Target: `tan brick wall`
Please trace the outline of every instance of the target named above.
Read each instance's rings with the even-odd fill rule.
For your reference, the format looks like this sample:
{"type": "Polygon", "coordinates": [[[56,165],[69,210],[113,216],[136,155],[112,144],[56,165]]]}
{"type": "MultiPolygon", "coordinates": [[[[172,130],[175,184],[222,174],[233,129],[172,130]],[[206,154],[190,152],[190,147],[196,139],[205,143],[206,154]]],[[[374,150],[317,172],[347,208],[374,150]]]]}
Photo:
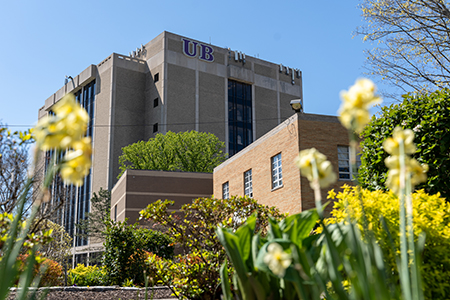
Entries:
{"type": "MultiPolygon", "coordinates": [[[[244,172],[252,168],[253,197],[261,203],[272,206],[277,206],[282,212],[295,213],[315,207],[313,192],[306,178],[300,178],[300,173],[294,161],[300,150],[314,147],[327,156],[332,163],[337,175],[338,167],[337,145],[348,145],[348,133],[340,124],[336,117],[302,114],[295,114],[284,122],[215,169],[214,174],[214,196],[222,198],[222,184],[228,181],[230,195],[244,195],[244,172]],[[278,153],[282,154],[283,187],[272,190],[271,171],[271,158],[278,153]]],[[[349,181],[339,181],[322,192],[323,202],[326,202],[327,191],[333,188],[337,190],[340,186],[349,181]]],[[[332,208],[330,204],[328,210],[332,208]]]]}

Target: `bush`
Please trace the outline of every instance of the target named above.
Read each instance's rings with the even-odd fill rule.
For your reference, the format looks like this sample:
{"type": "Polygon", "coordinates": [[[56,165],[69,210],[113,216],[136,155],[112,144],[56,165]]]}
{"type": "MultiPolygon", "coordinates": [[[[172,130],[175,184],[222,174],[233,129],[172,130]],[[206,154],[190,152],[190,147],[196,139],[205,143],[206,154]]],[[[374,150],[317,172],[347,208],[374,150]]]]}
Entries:
{"type": "Polygon", "coordinates": [[[85,286],[96,286],[104,284],[105,275],[105,271],[96,266],[86,266],[82,264],[78,264],[77,267],[68,271],[68,285],[85,286]]]}
{"type": "Polygon", "coordinates": [[[136,224],[128,225],[124,222],[119,222],[115,223],[111,221],[107,224],[106,237],[104,244],[105,248],[103,262],[106,274],[105,280],[108,284],[121,285],[132,280],[137,285],[144,285],[144,271],[146,267],[145,261],[148,256],[147,252],[152,252],[159,256],[167,258],[172,258],[173,252],[172,240],[166,235],[149,229],[141,228],[136,224]]]}
{"type": "MultiPolygon", "coordinates": [[[[450,204],[438,195],[428,195],[422,189],[412,194],[413,204],[414,231],[416,241],[421,233],[425,233],[425,246],[422,256],[422,276],[424,283],[424,292],[427,299],[448,299],[450,292],[450,204]]],[[[399,204],[399,200],[392,192],[372,191],[361,189],[361,197],[367,218],[369,229],[371,229],[380,245],[393,273],[398,280],[398,272],[394,253],[390,244],[388,234],[382,224],[380,216],[384,218],[397,250],[399,247],[399,204]]],[[[336,223],[345,221],[347,217],[358,221],[362,227],[362,218],[361,204],[357,187],[344,186],[344,190],[337,195],[331,192],[329,198],[338,198],[334,205],[334,209],[331,213],[332,218],[326,219],[327,223],[336,223]]]]}
{"type": "MultiPolygon", "coordinates": [[[[43,258],[38,256],[36,260],[38,263],[34,265],[33,276],[36,276],[39,272],[41,276],[40,286],[58,286],[63,285],[63,269],[61,265],[57,262],[51,259],[43,258]]],[[[18,256],[19,269],[23,271],[26,269],[27,260],[30,254],[22,254],[18,256]]]]}
{"type": "Polygon", "coordinates": [[[428,193],[433,194],[440,192],[443,197],[450,198],[450,155],[450,90],[445,89],[428,94],[406,94],[402,103],[381,108],[381,113],[377,116],[373,116],[371,121],[362,133],[361,152],[361,166],[359,170],[359,180],[362,187],[372,190],[380,189],[386,190],[385,184],[387,168],[384,161],[388,155],[384,150],[382,144],[392,133],[396,126],[412,129],[415,133],[415,143],[418,151],[412,156],[421,163],[427,163],[429,168],[427,181],[416,188],[423,189],[428,193]]]}
{"type": "Polygon", "coordinates": [[[159,200],[149,205],[145,210],[141,211],[141,218],[147,219],[157,223],[167,228],[167,232],[174,240],[180,250],[184,250],[184,254],[176,257],[174,262],[158,258],[154,255],[149,257],[150,269],[150,274],[155,282],[169,286],[177,297],[192,299],[214,299],[218,287],[220,290],[220,265],[227,255],[215,232],[216,227],[220,225],[237,228],[254,212],[257,216],[257,225],[256,230],[265,234],[268,226],[270,216],[278,219],[284,216],[277,208],[258,204],[256,200],[248,197],[238,197],[234,196],[229,199],[201,198],[196,199],[190,204],[184,204],[179,212],[168,212],[169,207],[175,202],[167,200],[163,201],[159,200]]]}

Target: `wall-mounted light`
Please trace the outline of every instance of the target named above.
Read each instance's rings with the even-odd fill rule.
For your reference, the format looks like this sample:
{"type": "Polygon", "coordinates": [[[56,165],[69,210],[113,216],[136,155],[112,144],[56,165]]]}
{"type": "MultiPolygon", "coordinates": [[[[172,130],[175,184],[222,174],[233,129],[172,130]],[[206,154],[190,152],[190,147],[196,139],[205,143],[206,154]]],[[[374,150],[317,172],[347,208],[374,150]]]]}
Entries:
{"type": "Polygon", "coordinates": [[[303,112],[303,108],[302,101],[301,99],[295,99],[290,101],[291,108],[297,113],[299,112],[303,112]]]}

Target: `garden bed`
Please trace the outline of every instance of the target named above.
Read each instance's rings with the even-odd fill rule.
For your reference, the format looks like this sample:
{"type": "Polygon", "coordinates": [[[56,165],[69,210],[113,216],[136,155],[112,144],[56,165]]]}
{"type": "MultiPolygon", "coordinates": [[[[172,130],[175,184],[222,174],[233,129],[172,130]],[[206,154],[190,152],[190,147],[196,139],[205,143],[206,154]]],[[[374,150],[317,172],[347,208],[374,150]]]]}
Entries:
{"type": "MultiPolygon", "coordinates": [[[[76,300],[80,299],[89,300],[106,300],[110,299],[119,300],[117,299],[126,300],[141,300],[145,299],[145,289],[141,288],[130,288],[114,286],[108,287],[96,286],[98,287],[50,287],[47,295],[46,300],[57,300],[61,299],[68,300],[76,300]]],[[[171,295],[171,291],[166,287],[153,287],[153,299],[175,299],[177,298],[171,295]]],[[[8,300],[15,299],[16,293],[18,289],[12,287],[8,300]]],[[[148,288],[148,299],[152,299],[152,288],[148,288]]],[[[38,292],[42,293],[45,288],[40,288],[38,292]]]]}

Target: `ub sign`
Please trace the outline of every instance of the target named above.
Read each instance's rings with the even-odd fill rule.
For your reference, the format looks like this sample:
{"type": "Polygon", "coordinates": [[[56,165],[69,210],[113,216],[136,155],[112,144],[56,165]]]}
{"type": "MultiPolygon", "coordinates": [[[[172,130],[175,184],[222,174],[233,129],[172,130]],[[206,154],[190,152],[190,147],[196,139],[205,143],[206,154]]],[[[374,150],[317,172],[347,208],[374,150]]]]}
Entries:
{"type": "Polygon", "coordinates": [[[214,60],[213,52],[214,52],[213,48],[211,46],[194,41],[189,40],[184,38],[182,38],[183,46],[183,53],[187,56],[193,58],[198,56],[199,59],[205,61],[209,62],[213,62],[214,60]]]}

